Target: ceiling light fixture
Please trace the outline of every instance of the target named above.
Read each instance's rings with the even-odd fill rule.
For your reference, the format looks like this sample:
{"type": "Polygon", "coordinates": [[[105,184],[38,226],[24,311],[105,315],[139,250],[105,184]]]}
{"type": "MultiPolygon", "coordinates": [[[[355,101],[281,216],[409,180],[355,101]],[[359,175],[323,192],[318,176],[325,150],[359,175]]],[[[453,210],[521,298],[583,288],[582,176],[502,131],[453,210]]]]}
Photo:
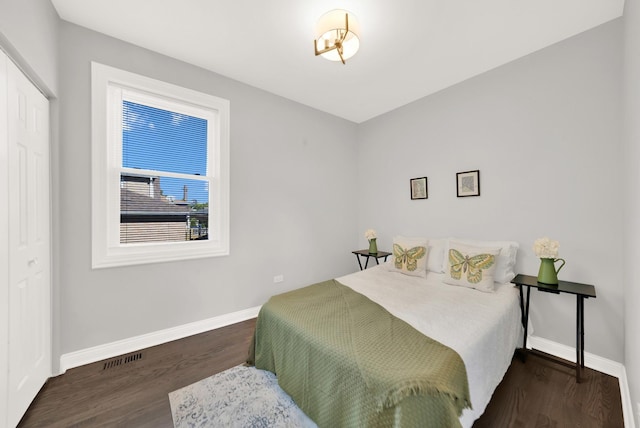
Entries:
{"type": "Polygon", "coordinates": [[[314,40],[315,56],[320,55],[325,58],[332,61],[340,61],[345,65],[345,60],[355,55],[359,48],[359,27],[357,22],[354,17],[344,10],[337,9],[326,13],[319,19],[316,30],[316,39],[314,40]]]}

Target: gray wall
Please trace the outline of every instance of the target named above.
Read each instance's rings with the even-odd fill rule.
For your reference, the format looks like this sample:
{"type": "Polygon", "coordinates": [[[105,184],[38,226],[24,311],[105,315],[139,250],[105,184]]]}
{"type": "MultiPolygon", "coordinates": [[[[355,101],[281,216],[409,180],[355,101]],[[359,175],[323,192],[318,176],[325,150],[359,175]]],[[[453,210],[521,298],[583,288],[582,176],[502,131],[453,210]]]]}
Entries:
{"type": "Polygon", "coordinates": [[[18,64],[49,96],[57,94],[57,80],[58,68],[57,64],[59,19],[57,13],[49,0],[0,0],[0,45],[18,64]]]}
{"type": "Polygon", "coordinates": [[[60,174],[61,236],[60,253],[62,267],[60,303],[62,354],[261,305],[271,295],[357,270],[354,256],[350,253],[356,240],[356,232],[356,125],[218,75],[62,21],[60,39],[60,95],[61,117],[60,174]],[[189,261],[96,270],[91,270],[91,195],[90,60],[229,99],[231,107],[231,256],[189,261]],[[284,274],[284,283],[274,285],[273,276],[284,274]]]}
{"type": "MultiPolygon", "coordinates": [[[[624,362],[624,345],[622,261],[620,254],[623,232],[622,152],[621,127],[622,20],[616,20],[369,121],[359,127],[359,175],[358,230],[373,228],[379,231],[378,248],[389,249],[394,235],[401,234],[434,237],[454,236],[483,239],[514,240],[520,243],[517,267],[519,272],[536,275],[540,263],[531,248],[535,239],[546,236],[560,241],[560,255],[568,262],[560,273],[560,279],[596,284],[597,298],[585,302],[586,351],[620,362],[624,362]],[[456,198],[455,173],[480,169],[481,197],[456,198]],[[428,176],[429,199],[411,201],[409,195],[409,178],[428,176]]],[[[535,335],[570,346],[575,346],[575,297],[532,292],[531,314],[535,335]]]]}
{"type": "Polygon", "coordinates": [[[637,268],[640,258],[640,198],[637,191],[640,186],[640,170],[637,163],[640,158],[640,3],[636,0],[626,0],[624,17],[625,25],[625,65],[624,72],[625,94],[625,144],[626,175],[625,180],[627,187],[625,230],[626,243],[625,248],[626,260],[625,279],[625,364],[631,397],[634,408],[636,425],[640,424],[640,289],[637,268]]]}

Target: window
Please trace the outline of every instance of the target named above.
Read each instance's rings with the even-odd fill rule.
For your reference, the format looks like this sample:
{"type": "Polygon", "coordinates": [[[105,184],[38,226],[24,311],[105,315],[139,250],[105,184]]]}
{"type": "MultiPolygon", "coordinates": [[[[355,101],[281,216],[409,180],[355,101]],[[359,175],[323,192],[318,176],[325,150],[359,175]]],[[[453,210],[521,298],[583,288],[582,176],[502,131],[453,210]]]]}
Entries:
{"type": "Polygon", "coordinates": [[[97,268],[225,255],[229,254],[229,101],[99,64],[92,64],[92,266],[97,268]]]}

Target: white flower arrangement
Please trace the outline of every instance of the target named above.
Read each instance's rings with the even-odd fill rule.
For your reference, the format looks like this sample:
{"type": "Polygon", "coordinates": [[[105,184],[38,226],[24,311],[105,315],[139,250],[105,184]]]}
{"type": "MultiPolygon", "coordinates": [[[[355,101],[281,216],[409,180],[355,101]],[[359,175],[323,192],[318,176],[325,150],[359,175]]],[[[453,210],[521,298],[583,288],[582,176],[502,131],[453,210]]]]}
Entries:
{"type": "Polygon", "coordinates": [[[377,238],[376,231],[372,229],[367,229],[364,235],[367,240],[375,239],[377,238]]]}
{"type": "Polygon", "coordinates": [[[554,259],[558,257],[559,242],[554,240],[549,239],[548,237],[538,239],[534,241],[533,249],[539,258],[549,258],[554,259]]]}

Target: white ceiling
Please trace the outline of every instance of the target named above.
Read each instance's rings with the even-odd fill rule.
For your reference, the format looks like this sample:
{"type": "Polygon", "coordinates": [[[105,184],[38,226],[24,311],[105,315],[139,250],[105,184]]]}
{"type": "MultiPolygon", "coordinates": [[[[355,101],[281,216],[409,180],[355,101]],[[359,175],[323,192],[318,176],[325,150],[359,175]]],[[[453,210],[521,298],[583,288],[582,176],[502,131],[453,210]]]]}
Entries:
{"type": "Polygon", "coordinates": [[[234,79],[354,122],[359,123],[613,19],[622,15],[625,0],[261,0],[51,0],[62,19],[196,65],[234,79]],[[347,9],[356,16],[360,24],[360,51],[344,65],[313,56],[314,29],[317,19],[326,12],[336,8],[347,9]]]}

